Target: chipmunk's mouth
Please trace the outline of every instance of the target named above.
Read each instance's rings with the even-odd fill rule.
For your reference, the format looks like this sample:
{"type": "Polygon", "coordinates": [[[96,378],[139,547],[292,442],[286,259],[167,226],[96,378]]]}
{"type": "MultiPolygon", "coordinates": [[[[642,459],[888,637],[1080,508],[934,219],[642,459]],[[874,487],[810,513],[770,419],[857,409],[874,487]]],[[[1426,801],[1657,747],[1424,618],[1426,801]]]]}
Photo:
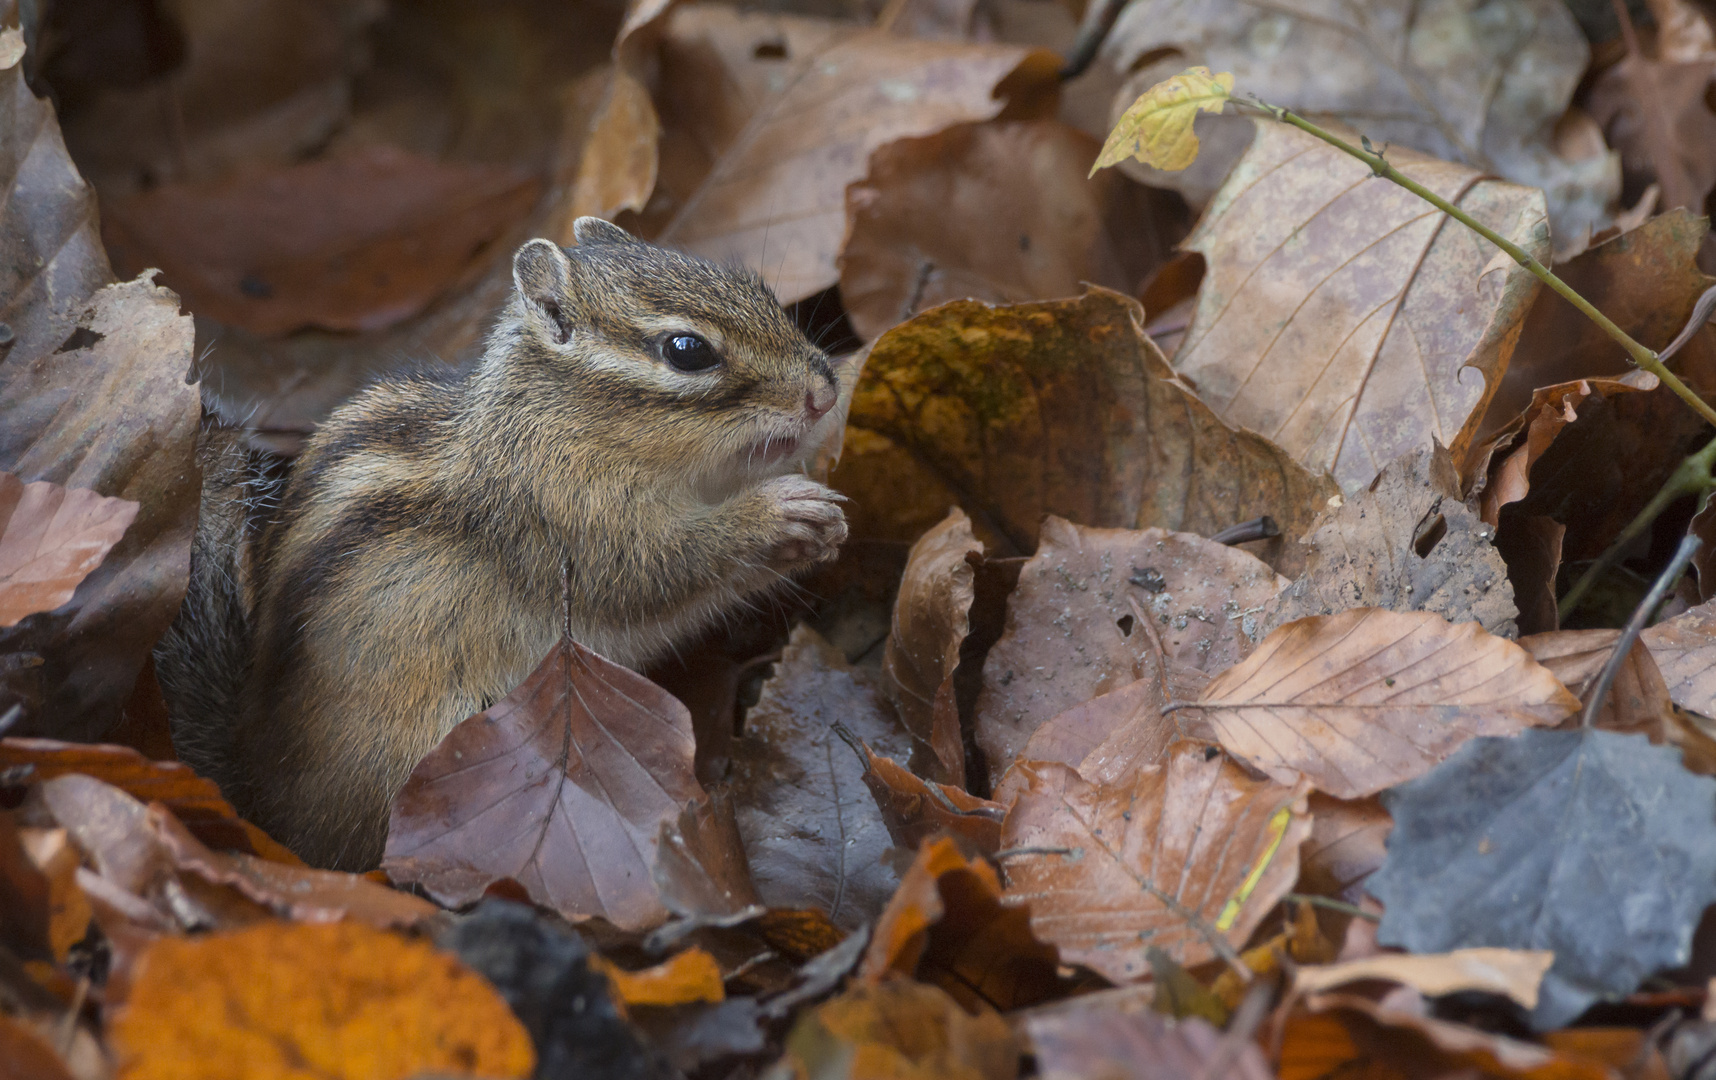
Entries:
{"type": "Polygon", "coordinates": [[[798,437],[788,436],[766,436],[752,444],[744,456],[747,462],[754,465],[768,465],[775,464],[795,455],[800,448],[801,442],[798,437]]]}

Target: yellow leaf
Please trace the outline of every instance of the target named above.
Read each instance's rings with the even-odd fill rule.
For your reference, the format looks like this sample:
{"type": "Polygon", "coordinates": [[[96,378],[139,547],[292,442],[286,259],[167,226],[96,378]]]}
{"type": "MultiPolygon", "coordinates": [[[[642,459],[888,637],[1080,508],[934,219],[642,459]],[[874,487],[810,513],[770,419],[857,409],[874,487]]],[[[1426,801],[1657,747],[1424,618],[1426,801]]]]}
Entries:
{"type": "Polygon", "coordinates": [[[1199,65],[1152,87],[1129,107],[1112,130],[1091,172],[1120,163],[1129,157],[1164,170],[1175,171],[1186,168],[1196,159],[1199,143],[1192,126],[1198,111],[1219,113],[1230,96],[1234,80],[1231,73],[1212,74],[1208,68],[1199,65]]]}
{"type": "Polygon", "coordinates": [[[615,996],[623,1007],[643,1005],[667,1006],[701,1002],[717,1003],[724,1000],[724,985],[719,966],[714,957],[703,949],[694,947],[678,954],[662,964],[635,972],[622,970],[603,958],[593,956],[589,963],[608,977],[615,996]]]}

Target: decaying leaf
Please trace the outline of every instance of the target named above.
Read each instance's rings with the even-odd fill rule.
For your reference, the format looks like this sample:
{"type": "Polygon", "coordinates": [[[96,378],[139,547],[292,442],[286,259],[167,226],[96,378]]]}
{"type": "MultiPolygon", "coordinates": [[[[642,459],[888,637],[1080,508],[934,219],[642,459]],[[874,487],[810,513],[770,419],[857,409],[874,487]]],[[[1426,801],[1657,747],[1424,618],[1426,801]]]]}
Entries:
{"type": "Polygon", "coordinates": [[[1386,954],[1337,964],[1300,966],[1293,974],[1293,990],[1302,993],[1316,993],[1361,980],[1382,979],[1409,986],[1430,998],[1463,991],[1478,991],[1507,996],[1528,1009],[1536,1007],[1541,979],[1554,961],[1554,954],[1548,951],[1487,948],[1458,949],[1444,954],[1418,955],[1386,954]]]}
{"type": "Polygon", "coordinates": [[[475,901],[490,883],[505,877],[519,882],[534,900],[569,917],[601,915],[622,928],[648,928],[668,917],[651,878],[662,823],[675,820],[688,801],[704,795],[693,774],[691,720],[683,705],[648,680],[564,639],[524,683],[501,701],[461,723],[420,762],[393,802],[384,866],[393,881],[414,883],[445,904],[456,906],[475,901]]]}
{"type": "MultiPolygon", "coordinates": [[[[1096,783],[1122,780],[1138,768],[1155,764],[1167,746],[1180,737],[1214,738],[1205,725],[1196,725],[1191,731],[1182,731],[1179,716],[1162,711],[1169,703],[1197,697],[1207,683],[1207,674],[1180,662],[1163,659],[1147,676],[1103,694],[1052,717],[1034,730],[1017,755],[1025,760],[1062,762],[1096,783]]],[[[1146,619],[1142,624],[1146,633],[1152,630],[1146,619]]]]}
{"type": "Polygon", "coordinates": [[[882,663],[882,689],[913,738],[917,758],[935,766],[930,775],[955,784],[964,784],[964,754],[952,677],[960,662],[960,648],[970,630],[969,611],[975,596],[973,567],[966,555],[981,555],[984,547],[973,535],[969,518],[956,506],[942,523],[929,530],[912,546],[896,597],[882,663]]]}
{"type": "Polygon", "coordinates": [[[1486,633],[1475,623],[1452,624],[1428,612],[1398,613],[1376,608],[1357,608],[1335,615],[1298,620],[1277,629],[1246,659],[1213,680],[1193,708],[1203,715],[1229,753],[1287,784],[1303,775],[1319,790],[1343,799],[1357,799],[1424,774],[1468,740],[1479,735],[1512,735],[1532,725],[1554,725],[1577,711],[1578,701],[1521,646],[1486,633]]]}
{"type": "Polygon", "coordinates": [[[717,787],[706,800],[690,801],[676,821],[662,824],[653,877],[662,902],[670,912],[679,917],[730,917],[757,911],[761,905],[742,843],[730,791],[717,787]]]}
{"type": "Polygon", "coordinates": [[[725,990],[719,964],[711,954],[700,948],[694,947],[680,952],[660,964],[637,971],[624,970],[599,957],[591,957],[591,966],[606,976],[617,1001],[626,1008],[641,1006],[669,1006],[703,1002],[720,1002],[725,1000],[725,990]]]}
{"type": "Polygon", "coordinates": [[[1130,1013],[1091,1009],[1027,1018],[1024,1028],[1044,1080],[1085,1080],[1099,1076],[1108,1080],[1183,1080],[1218,1075],[1230,1080],[1271,1080],[1274,1076],[1257,1044],[1228,1037],[1201,1018],[1191,1017],[1175,1021],[1153,1011],[1130,1013]]]}
{"type": "Polygon", "coordinates": [[[1226,71],[1213,75],[1208,67],[1193,67],[1150,88],[1133,102],[1117,121],[1090,173],[1129,158],[1165,171],[1178,171],[1190,165],[1198,155],[1199,143],[1192,124],[1199,112],[1220,113],[1231,96],[1235,77],[1226,71]]]}
{"type": "MultiPolygon", "coordinates": [[[[1329,471],[1348,493],[1359,490],[1393,459],[1440,442],[1462,463],[1517,341],[1519,325],[1539,287],[1535,278],[1511,262],[1497,273],[1482,274],[1494,254],[1486,241],[1395,184],[1372,184],[1369,167],[1287,125],[1259,122],[1255,141],[1184,246],[1203,254],[1208,264],[1190,329],[1174,357],[1174,367],[1225,422],[1269,437],[1313,472],[1329,471]]],[[[1389,158],[1401,171],[1545,259],[1548,255],[1541,192],[1479,177],[1475,170],[1394,149],[1389,158]]]]}
{"type": "Polygon", "coordinates": [[[1665,622],[1645,629],[1642,638],[1660,669],[1675,705],[1716,719],[1716,601],[1708,601],[1665,622]]]}
{"type": "Polygon", "coordinates": [[[889,143],[872,153],[867,176],[846,188],[848,232],[840,257],[840,297],[858,335],[870,340],[899,322],[945,302],[967,298],[998,304],[1077,295],[1086,281],[1130,294],[1161,259],[1172,240],[1145,189],[1112,172],[1087,180],[1086,173],[1099,148],[1095,139],[1054,120],[956,125],[931,135],[889,143]]]}
{"type": "Polygon", "coordinates": [[[1018,1069],[1018,1047],[1006,1021],[987,1008],[972,1016],[941,988],[902,979],[873,984],[859,981],[841,995],[802,1016],[787,1039],[785,1063],[797,1080],[812,1080],[822,1076],[888,1077],[894,1080],[1012,1080],[1018,1069]]]}
{"type": "Polygon", "coordinates": [[[78,584],[98,566],[137,515],[139,504],[122,499],[105,498],[88,489],[68,489],[44,480],[26,485],[10,473],[0,472],[0,627],[10,627],[29,614],[53,610],[71,598],[78,584]]]}
{"type": "Polygon", "coordinates": [[[924,780],[892,760],[875,754],[867,745],[862,747],[867,764],[862,778],[874,796],[894,844],[907,851],[916,850],[924,839],[944,831],[958,836],[977,849],[990,854],[998,849],[1004,809],[999,803],[973,796],[962,788],[924,780]]]}
{"type": "Polygon", "coordinates": [[[1392,828],[1392,820],[1375,797],[1359,800],[1340,800],[1319,792],[1313,792],[1308,803],[1313,819],[1312,831],[1300,850],[1301,869],[1298,891],[1355,902],[1360,898],[1362,882],[1381,865],[1385,858],[1385,841],[1392,828]]]}
{"type": "MultiPolygon", "coordinates": [[[[1309,473],[1266,439],[1225,425],[1179,382],[1143,328],[1143,314],[1136,301],[1093,287],[1077,299],[996,308],[961,300],[924,313],[883,335],[871,349],[851,406],[845,455],[829,482],[855,499],[850,512],[854,535],[914,541],[958,503],[972,518],[975,530],[997,556],[1034,550],[1039,525],[1047,513],[1092,526],[1172,529],[1208,535],[1259,516],[1272,516],[1286,537],[1300,536],[1334,488],[1329,478],[1309,473]]],[[[1299,555],[1282,541],[1272,541],[1258,553],[1273,565],[1291,572],[1299,555]]]]}
{"type": "MultiPolygon", "coordinates": [[[[1663,742],[1665,726],[1673,710],[1668,687],[1645,642],[1639,641],[1617,672],[1594,722],[1598,728],[1611,731],[1644,733],[1657,743],[1663,742]]],[[[1520,645],[1585,704],[1594,690],[1596,680],[1609,659],[1620,632],[1613,630],[1574,630],[1540,634],[1520,639],[1520,645]]]]}
{"type": "Polygon", "coordinates": [[[975,719],[977,742],[987,757],[992,780],[998,780],[1036,729],[1046,721],[1093,698],[1152,675],[1165,651],[1167,660],[1205,671],[1219,671],[1251,652],[1255,613],[1285,582],[1248,553],[1187,533],[1084,528],[1053,517],[1044,522],[1039,550],[1026,564],[1008,604],[1006,630],[986,659],[975,719]],[[1146,618],[1155,623],[1149,632],[1137,625],[1146,618]]]}
{"type": "Polygon", "coordinates": [[[1262,623],[1266,633],[1291,620],[1364,606],[1435,613],[1452,622],[1477,621],[1490,633],[1514,638],[1517,612],[1505,564],[1491,542],[1494,532],[1462,503],[1457,475],[1446,451],[1434,446],[1393,461],[1369,486],[1326,510],[1304,541],[1309,549],[1305,572],[1271,604],[1262,623]]]}
{"type": "Polygon", "coordinates": [[[882,754],[904,759],[910,743],[867,674],[852,667],[810,628],[796,628],[757,704],[747,712],[744,735],[734,742],[732,783],[739,825],[760,897],[772,908],[818,908],[841,927],[851,929],[871,920],[895,889],[897,875],[882,860],[891,843],[882,815],[864,782],[865,763],[858,750],[846,743],[834,729],[837,723],[882,754]]]}
{"type": "Polygon", "coordinates": [[[1628,994],[1651,972],[1685,963],[1698,917],[1716,896],[1716,836],[1707,825],[1716,810],[1716,780],[1686,772],[1674,750],[1651,746],[1643,737],[1600,731],[1529,731],[1511,738],[1475,738],[1437,769],[1386,794],[1382,800],[1395,821],[1386,862],[1366,886],[1385,906],[1378,941],[1426,953],[1473,947],[1552,950],[1557,960],[1545,977],[1532,1023],[1540,1029],[1562,1026],[1598,999],[1628,994]]]}
{"type": "Polygon", "coordinates": [[[1182,966],[1199,963],[1240,945],[1297,878],[1299,845],[1310,832],[1305,782],[1291,787],[1253,778],[1214,748],[1191,745],[1171,749],[1162,763],[1113,785],[1093,785],[1064,765],[1023,762],[1015,766],[1023,782],[1003,828],[1003,849],[1023,849],[1005,862],[1009,899],[1030,904],[1036,936],[1059,947],[1064,962],[1084,964],[1115,982],[1135,981],[1148,973],[1147,948],[1160,948],[1182,966]]]}
{"type": "MultiPolygon", "coordinates": [[[[1051,54],[1011,45],[908,39],[872,29],[827,34],[817,48],[776,57],[765,78],[745,87],[759,96],[731,100],[725,128],[704,128],[704,152],[709,169],[658,239],[710,259],[739,261],[759,269],[784,302],[792,303],[837,282],[836,260],[845,231],[845,186],[862,178],[871,152],[894,139],[928,134],[956,123],[994,118],[1012,95],[1017,101],[1041,96],[1057,65],[1051,54]]],[[[771,45],[781,39],[778,16],[738,13],[713,5],[680,8],[668,18],[669,48],[683,49],[701,35],[740,34],[771,45]]],[[[707,100],[712,85],[704,82],[697,91],[707,100]]]]}
{"type": "Polygon", "coordinates": [[[531,1076],[536,1060],[528,1034],[493,988],[453,958],[425,944],[352,923],[322,926],[269,923],[251,929],[190,939],[164,939],[152,944],[138,961],[127,1006],[112,1021],[111,1036],[123,1075],[138,1080],[221,1080],[240,1075],[314,1075],[345,1080],[441,1072],[502,1078],[531,1076]]]}

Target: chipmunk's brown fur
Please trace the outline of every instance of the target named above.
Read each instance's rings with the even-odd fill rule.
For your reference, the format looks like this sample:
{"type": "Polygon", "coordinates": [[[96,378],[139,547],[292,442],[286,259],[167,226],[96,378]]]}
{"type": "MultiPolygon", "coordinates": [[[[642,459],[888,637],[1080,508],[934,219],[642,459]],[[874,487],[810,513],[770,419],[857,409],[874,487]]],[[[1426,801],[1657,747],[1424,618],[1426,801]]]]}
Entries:
{"type": "Polygon", "coordinates": [[[564,618],[562,567],[569,567],[572,632],[584,645],[628,666],[646,663],[791,572],[832,556],[846,531],[836,494],[796,472],[838,423],[839,382],[830,361],[803,337],[758,277],[648,245],[603,221],[579,219],[575,250],[532,240],[514,256],[515,291],[475,368],[466,376],[413,376],[379,383],[336,411],[310,441],[272,507],[266,498],[250,529],[231,492],[246,472],[238,450],[209,462],[211,482],[229,493],[205,509],[187,606],[158,655],[182,755],[222,783],[245,812],[312,863],[351,869],[372,867],[381,856],[389,801],[417,761],[461,720],[510,692],[554,645],[564,618]],[[685,372],[670,363],[689,333],[708,341],[721,361],[707,371],[685,372]]]}

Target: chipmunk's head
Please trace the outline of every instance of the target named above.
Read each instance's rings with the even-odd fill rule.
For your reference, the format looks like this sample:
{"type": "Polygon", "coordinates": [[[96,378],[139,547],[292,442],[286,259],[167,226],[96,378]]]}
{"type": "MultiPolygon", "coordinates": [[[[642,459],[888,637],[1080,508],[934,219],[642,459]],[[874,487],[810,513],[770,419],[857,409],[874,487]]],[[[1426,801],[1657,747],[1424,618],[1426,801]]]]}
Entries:
{"type": "Polygon", "coordinates": [[[528,241],[514,258],[515,300],[509,363],[529,365],[535,383],[545,375],[565,396],[548,406],[575,420],[583,434],[619,439],[664,471],[681,473],[717,490],[798,467],[810,458],[839,422],[841,386],[834,364],[802,334],[760,277],[749,270],[722,266],[649,244],[605,221],[585,216],[574,224],[577,247],[568,251],[545,239],[528,241]]]}

